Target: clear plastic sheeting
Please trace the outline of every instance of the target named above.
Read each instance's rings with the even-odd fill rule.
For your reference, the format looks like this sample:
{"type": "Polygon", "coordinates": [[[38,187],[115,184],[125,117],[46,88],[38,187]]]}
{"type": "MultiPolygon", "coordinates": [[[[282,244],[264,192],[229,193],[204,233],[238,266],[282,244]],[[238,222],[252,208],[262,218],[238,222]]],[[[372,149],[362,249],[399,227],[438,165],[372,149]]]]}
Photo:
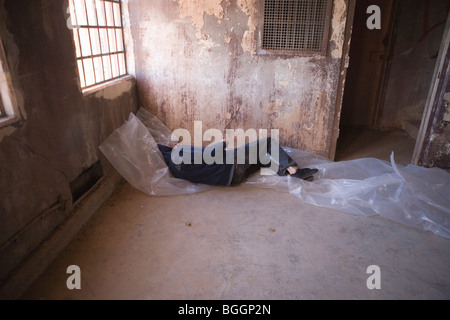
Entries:
{"type": "Polygon", "coordinates": [[[156,144],[170,142],[170,130],[166,127],[155,117],[149,117],[149,114],[140,110],[137,115],[142,119],[142,121],[136,116],[131,113],[128,121],[109,136],[99,147],[102,152],[123,178],[134,187],[139,190],[150,195],[164,196],[171,195],[197,193],[211,188],[210,186],[197,184],[193,184],[187,181],[173,178],[156,144]],[[154,132],[158,142],[155,139],[150,132],[154,132]]]}
{"type": "Polygon", "coordinates": [[[137,117],[145,126],[157,144],[170,144],[171,142],[172,131],[155,116],[147,110],[140,108],[136,115],[137,117]]]}
{"type": "Polygon", "coordinates": [[[315,181],[311,183],[291,180],[289,186],[289,192],[300,199],[311,204],[359,215],[368,216],[379,215],[408,226],[430,231],[450,239],[450,176],[446,171],[439,169],[428,169],[411,165],[405,167],[396,165],[392,155],[391,165],[386,161],[370,158],[339,162],[330,162],[326,161],[315,166],[321,170],[315,181]]]}
{"type": "MultiPolygon", "coordinates": [[[[368,216],[379,215],[411,227],[431,231],[436,234],[450,239],[450,174],[444,170],[436,168],[430,169],[411,165],[401,166],[395,164],[394,155],[391,156],[391,162],[370,158],[358,159],[349,161],[335,162],[308,152],[288,148],[284,148],[300,167],[318,168],[319,172],[311,182],[289,177],[265,176],[257,173],[245,181],[244,185],[262,188],[267,188],[289,193],[307,203],[357,215],[368,216]]],[[[219,187],[195,184],[172,177],[157,146],[157,143],[165,144],[171,142],[171,131],[158,119],[148,111],[140,109],[135,117],[132,113],[129,120],[112,134],[99,148],[120,174],[134,187],[150,195],[161,196],[196,193],[219,187]]]]}

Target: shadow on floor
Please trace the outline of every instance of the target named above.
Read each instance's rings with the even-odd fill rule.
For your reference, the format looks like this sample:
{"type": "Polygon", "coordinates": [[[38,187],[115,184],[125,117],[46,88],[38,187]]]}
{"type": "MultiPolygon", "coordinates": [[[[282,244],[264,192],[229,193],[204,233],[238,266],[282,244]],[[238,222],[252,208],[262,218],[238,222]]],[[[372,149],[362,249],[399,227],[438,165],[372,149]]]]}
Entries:
{"type": "Polygon", "coordinates": [[[394,152],[396,164],[407,165],[411,163],[412,158],[415,146],[415,140],[410,137],[407,133],[401,130],[391,131],[380,131],[372,129],[349,127],[341,129],[341,133],[338,142],[335,161],[341,161],[372,157],[390,162],[390,154],[394,152]]]}

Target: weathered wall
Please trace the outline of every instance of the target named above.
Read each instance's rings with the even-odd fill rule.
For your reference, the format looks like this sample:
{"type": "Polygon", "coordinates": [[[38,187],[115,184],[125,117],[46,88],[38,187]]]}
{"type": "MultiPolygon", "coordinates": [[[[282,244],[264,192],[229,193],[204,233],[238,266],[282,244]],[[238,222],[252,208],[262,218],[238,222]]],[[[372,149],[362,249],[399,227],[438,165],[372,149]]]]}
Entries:
{"type": "MultiPolygon", "coordinates": [[[[436,111],[435,115],[432,120],[434,126],[430,132],[429,141],[424,153],[424,157],[421,164],[427,167],[437,167],[445,169],[450,169],[450,77],[447,77],[446,83],[448,84],[444,96],[444,101],[439,104],[439,107],[436,111]]],[[[450,73],[450,70],[446,71],[450,73]]]]}
{"type": "Polygon", "coordinates": [[[87,168],[100,159],[105,177],[112,172],[109,164],[101,156],[97,146],[127,118],[130,112],[137,110],[137,98],[134,78],[130,79],[113,87],[84,97],[79,87],[71,30],[66,27],[67,0],[0,0],[0,29],[14,85],[26,114],[26,121],[10,135],[5,137],[0,143],[0,283],[22,259],[30,253],[62,223],[69,217],[73,209],[72,196],[69,184],[87,168]]]}
{"type": "Polygon", "coordinates": [[[347,0],[334,0],[328,56],[278,56],[257,54],[258,31],[262,24],[261,0],[205,0],[201,1],[187,0],[170,1],[162,0],[129,0],[131,28],[133,33],[139,103],[162,119],[171,129],[182,128],[192,130],[194,121],[203,120],[203,128],[232,129],[280,129],[282,145],[304,149],[327,156],[330,146],[332,123],[334,118],[336,97],[347,13],[347,0]]]}
{"type": "Polygon", "coordinates": [[[441,42],[450,5],[448,0],[425,1],[421,0],[399,0],[396,18],[396,31],[395,46],[391,63],[385,101],[379,124],[382,129],[395,128],[401,128],[403,120],[421,121],[422,116],[429,90],[441,42]]]}
{"type": "Polygon", "coordinates": [[[438,62],[433,79],[433,85],[427,107],[423,123],[424,126],[420,135],[419,144],[416,149],[415,160],[421,165],[428,167],[438,167],[446,169],[450,169],[450,46],[450,21],[447,22],[444,38],[445,39],[442,43],[439,55],[438,62]]]}

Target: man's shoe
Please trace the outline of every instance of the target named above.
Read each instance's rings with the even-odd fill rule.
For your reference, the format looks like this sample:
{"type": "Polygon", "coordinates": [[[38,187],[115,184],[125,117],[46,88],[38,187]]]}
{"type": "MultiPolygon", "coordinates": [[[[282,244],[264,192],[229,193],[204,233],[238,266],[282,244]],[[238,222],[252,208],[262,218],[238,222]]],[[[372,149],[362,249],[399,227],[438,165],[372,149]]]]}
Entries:
{"type": "Polygon", "coordinates": [[[307,180],[313,177],[313,175],[317,173],[320,170],[316,169],[302,168],[304,169],[298,169],[295,174],[292,174],[291,177],[293,177],[298,178],[303,180],[307,180]]]}

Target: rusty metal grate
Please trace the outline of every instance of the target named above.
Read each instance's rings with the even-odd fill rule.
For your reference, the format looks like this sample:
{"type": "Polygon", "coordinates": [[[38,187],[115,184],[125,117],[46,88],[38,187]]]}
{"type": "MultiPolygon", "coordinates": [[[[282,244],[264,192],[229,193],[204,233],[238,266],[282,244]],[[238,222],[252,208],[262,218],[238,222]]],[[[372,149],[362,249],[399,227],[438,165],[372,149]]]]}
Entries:
{"type": "Polygon", "coordinates": [[[73,28],[73,36],[75,44],[77,62],[81,86],[83,88],[87,88],[94,85],[103,83],[127,74],[127,68],[126,64],[121,5],[121,0],[69,0],[70,17],[73,28]]]}
{"type": "Polygon", "coordinates": [[[263,31],[262,48],[268,50],[310,52],[322,52],[326,44],[329,11],[331,6],[330,0],[265,0],[264,9],[264,24],[263,31]]]}

